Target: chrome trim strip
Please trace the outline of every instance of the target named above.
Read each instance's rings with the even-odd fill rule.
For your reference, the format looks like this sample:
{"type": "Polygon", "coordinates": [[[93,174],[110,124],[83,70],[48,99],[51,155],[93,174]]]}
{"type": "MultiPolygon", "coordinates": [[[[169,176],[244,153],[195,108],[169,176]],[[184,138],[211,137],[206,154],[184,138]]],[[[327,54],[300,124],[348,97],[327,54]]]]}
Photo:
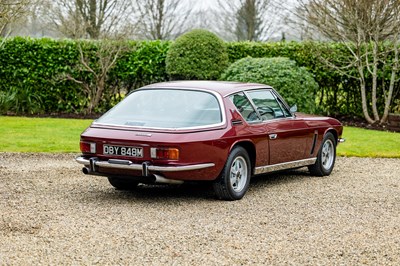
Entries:
{"type": "Polygon", "coordinates": [[[301,160],[289,162],[277,164],[264,166],[258,167],[255,168],[255,172],[254,173],[255,175],[267,173],[277,171],[295,168],[301,167],[314,164],[318,158],[314,157],[316,158],[312,158],[301,160]]]}
{"type": "MultiPolygon", "coordinates": [[[[160,166],[148,165],[147,170],[149,171],[172,172],[189,171],[202,169],[207,168],[213,167],[216,165],[213,163],[204,163],[206,164],[201,164],[182,166],[160,166]]],[[[111,163],[108,161],[95,161],[94,164],[99,167],[118,169],[133,170],[143,171],[143,164],[116,164],[111,163]]],[[[90,160],[84,158],[80,156],[78,156],[75,160],[77,161],[76,162],[87,166],[90,165],[90,160]]]]}

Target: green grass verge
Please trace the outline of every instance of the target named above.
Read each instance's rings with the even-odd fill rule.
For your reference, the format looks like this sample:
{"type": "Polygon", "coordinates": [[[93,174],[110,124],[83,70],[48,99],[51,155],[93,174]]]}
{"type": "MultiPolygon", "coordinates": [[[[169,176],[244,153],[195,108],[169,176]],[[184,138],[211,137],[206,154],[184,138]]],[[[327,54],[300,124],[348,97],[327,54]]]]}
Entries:
{"type": "MultiPolygon", "coordinates": [[[[85,128],[89,126],[92,120],[69,119],[41,118],[9,117],[0,116],[0,152],[38,152],[61,153],[79,153],[79,144],[80,134],[85,128]]],[[[346,138],[346,142],[339,145],[337,150],[338,156],[376,157],[400,158],[400,133],[395,133],[363,129],[352,127],[345,127],[343,137],[346,138]]]]}
{"type": "Polygon", "coordinates": [[[80,134],[85,128],[89,126],[92,120],[67,119],[45,118],[6,117],[0,115],[0,152],[39,152],[60,153],[79,152],[79,146],[80,134]]]}
{"type": "Polygon", "coordinates": [[[343,136],[347,141],[338,145],[337,154],[340,156],[370,157],[396,158],[400,158],[400,133],[387,132],[351,127],[345,127],[344,129],[343,136]]]}

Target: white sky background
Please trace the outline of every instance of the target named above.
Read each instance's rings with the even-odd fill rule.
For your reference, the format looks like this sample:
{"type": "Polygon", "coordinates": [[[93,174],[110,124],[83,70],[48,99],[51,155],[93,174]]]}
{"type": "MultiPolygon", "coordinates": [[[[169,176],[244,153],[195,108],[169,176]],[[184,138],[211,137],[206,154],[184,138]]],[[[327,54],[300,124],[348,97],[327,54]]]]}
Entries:
{"type": "MultiPolygon", "coordinates": [[[[210,8],[216,8],[216,0],[185,0],[183,1],[193,2],[194,4],[194,8],[198,10],[210,8]]],[[[280,0],[282,1],[277,0],[277,2],[280,5],[285,8],[291,8],[295,6],[296,4],[296,0],[280,0]]],[[[236,0],[232,0],[230,1],[234,1],[236,0]]]]}
{"type": "MultiPolygon", "coordinates": [[[[207,17],[207,12],[212,11],[217,12],[218,10],[217,0],[180,0],[186,3],[196,12],[196,11],[204,13],[207,17]]],[[[282,34],[284,31],[287,40],[299,40],[299,32],[296,27],[285,25],[287,23],[279,23],[277,26],[277,30],[274,30],[273,32],[272,40],[279,40],[282,38],[282,34]]],[[[40,30],[31,25],[30,28],[20,30],[16,30],[15,34],[21,33],[27,35],[39,37],[47,36],[52,34],[52,32],[48,32],[45,30],[40,30]]],[[[289,13],[288,10],[293,8],[296,4],[296,0],[271,0],[276,2],[281,7],[283,12],[289,13]]],[[[226,0],[227,3],[240,1],[238,0],[226,0]]],[[[271,14],[272,17],[276,14],[271,14]]]]}
{"type": "MultiPolygon", "coordinates": [[[[282,37],[282,33],[284,33],[287,40],[299,40],[301,34],[297,26],[289,25],[291,23],[286,23],[289,19],[284,19],[286,22],[283,22],[277,25],[277,29],[272,38],[274,40],[280,40],[282,37]]],[[[297,0],[270,0],[275,1],[275,5],[279,7],[282,16],[287,16],[285,17],[291,18],[294,16],[292,13],[297,4],[297,0]]],[[[182,0],[188,2],[189,4],[193,4],[193,8],[197,11],[218,10],[217,1],[215,0],[182,0]]],[[[239,0],[229,0],[235,2],[239,0]]],[[[275,13],[271,15],[276,15],[275,13]]]]}

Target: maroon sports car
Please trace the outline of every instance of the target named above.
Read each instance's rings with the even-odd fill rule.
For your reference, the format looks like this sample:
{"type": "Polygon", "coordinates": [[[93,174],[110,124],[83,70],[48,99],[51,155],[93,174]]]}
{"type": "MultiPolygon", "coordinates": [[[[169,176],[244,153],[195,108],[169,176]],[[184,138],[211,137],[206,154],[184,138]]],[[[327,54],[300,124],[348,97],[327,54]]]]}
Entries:
{"type": "Polygon", "coordinates": [[[76,158],[77,162],[84,165],[83,172],[87,174],[106,176],[112,186],[118,189],[133,189],[140,183],[160,183],[179,184],[185,181],[212,181],[215,193],[220,199],[231,200],[241,199],[248,189],[251,176],[282,170],[307,166],[312,175],[321,176],[329,175],[333,171],[336,155],[336,146],[340,142],[343,128],[340,122],[332,118],[311,116],[298,113],[295,106],[290,108],[282,97],[271,87],[263,84],[207,81],[177,81],[149,85],[134,91],[112,109],[95,121],[81,135],[80,148],[83,154],[76,158]]]}

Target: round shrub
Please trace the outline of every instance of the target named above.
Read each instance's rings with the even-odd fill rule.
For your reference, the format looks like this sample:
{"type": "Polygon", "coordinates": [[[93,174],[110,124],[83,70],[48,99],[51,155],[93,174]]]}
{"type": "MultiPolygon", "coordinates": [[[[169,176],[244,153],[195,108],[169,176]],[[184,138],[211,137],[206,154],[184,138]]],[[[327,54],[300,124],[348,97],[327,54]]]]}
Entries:
{"type": "Polygon", "coordinates": [[[261,83],[269,85],[273,87],[285,98],[289,105],[297,104],[298,110],[302,112],[312,113],[316,112],[315,93],[318,89],[318,85],[311,74],[303,67],[297,66],[295,61],[283,57],[267,58],[252,58],[248,57],[239,60],[234,63],[222,74],[221,79],[228,81],[253,82],[261,83]]]}
{"type": "Polygon", "coordinates": [[[175,80],[179,79],[192,80],[203,80],[218,79],[228,65],[228,55],[226,47],[223,41],[216,35],[206,30],[196,29],[184,34],[177,38],[168,51],[166,59],[166,70],[170,77],[175,80]]]}

